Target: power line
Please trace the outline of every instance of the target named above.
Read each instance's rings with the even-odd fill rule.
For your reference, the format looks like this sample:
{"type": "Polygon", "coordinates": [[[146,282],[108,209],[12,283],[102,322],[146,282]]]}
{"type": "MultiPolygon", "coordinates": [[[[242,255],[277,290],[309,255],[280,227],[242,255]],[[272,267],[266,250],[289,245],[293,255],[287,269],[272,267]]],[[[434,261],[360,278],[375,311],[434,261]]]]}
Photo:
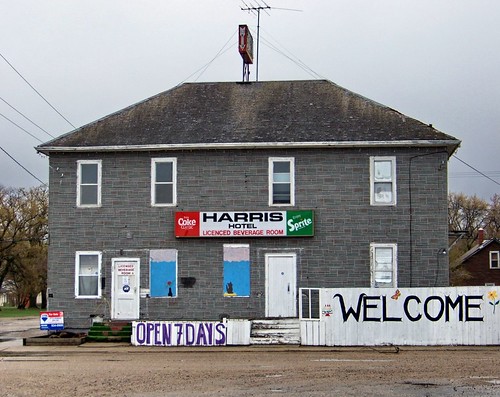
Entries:
{"type": "Polygon", "coordinates": [[[233,47],[229,47],[225,49],[224,49],[229,43],[233,38],[235,34],[237,31],[236,32],[232,34],[224,45],[218,52],[205,66],[198,76],[194,81],[197,81],[203,74],[213,62],[213,61],[226,52],[233,47]]]}
{"type": "Polygon", "coordinates": [[[33,87],[33,85],[28,82],[26,78],[24,78],[18,70],[0,53],[0,57],[20,76],[31,89],[37,93],[39,97],[43,99],[56,113],[60,116],[70,125],[74,128],[76,128],[73,124],[56,109],[42,94],[33,87]]]}
{"type": "Polygon", "coordinates": [[[500,186],[500,182],[497,181],[477,169],[459,158],[455,155],[453,155],[453,157],[479,174],[484,177],[496,184],[500,186]]]}
{"type": "MultiPolygon", "coordinates": [[[[264,43],[271,49],[288,59],[294,63],[308,74],[317,79],[326,79],[316,72],[301,60],[288,50],[280,43],[274,38],[273,39],[277,44],[283,48],[289,54],[287,54],[273,44],[268,40],[263,37],[262,39],[264,43]]],[[[271,37],[268,32],[264,32],[271,37]]]]}
{"type": "Polygon", "coordinates": [[[17,124],[13,121],[1,113],[0,112],[0,116],[1,116],[8,121],[35,139],[41,143],[43,143],[43,141],[25,129],[17,124]]]}
{"type": "Polygon", "coordinates": [[[179,83],[176,85],[178,86],[188,80],[193,76],[200,72],[200,75],[196,78],[196,82],[212,63],[214,60],[229,50],[232,47],[229,47],[224,50],[223,50],[227,45],[233,38],[236,33],[237,35],[237,30],[233,33],[232,33],[228,40],[215,56],[206,64],[201,67],[179,83]]]}
{"type": "Polygon", "coordinates": [[[2,147],[0,145],[0,150],[1,150],[18,165],[25,171],[34,178],[38,181],[45,186],[47,186],[47,185],[31,172],[20,163],[2,147]]]}
{"type": "MultiPolygon", "coordinates": [[[[462,172],[450,172],[449,174],[450,178],[482,178],[483,176],[474,171],[464,171],[462,172]]],[[[495,178],[500,177],[500,171],[484,171],[485,174],[493,178],[495,178]]]]}
{"type": "Polygon", "coordinates": [[[2,101],[24,118],[35,126],[37,127],[48,135],[53,138],[55,138],[55,136],[54,136],[37,124],[33,121],[18,110],[4,99],[1,96],[0,99],[2,101]]]}

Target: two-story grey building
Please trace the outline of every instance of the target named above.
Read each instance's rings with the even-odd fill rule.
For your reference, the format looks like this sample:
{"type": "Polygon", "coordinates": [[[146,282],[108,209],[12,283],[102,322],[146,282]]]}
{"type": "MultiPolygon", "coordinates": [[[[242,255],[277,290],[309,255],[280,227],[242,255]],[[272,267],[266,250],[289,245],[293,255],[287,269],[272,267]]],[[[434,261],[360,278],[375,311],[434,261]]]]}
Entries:
{"type": "Polygon", "coordinates": [[[216,320],[222,317],[239,318],[298,317],[297,295],[299,287],[423,287],[448,285],[448,260],[439,254],[447,245],[447,162],[461,141],[409,117],[325,80],[242,83],[186,83],[103,118],[37,147],[38,151],[50,156],[50,235],[48,277],[50,310],[64,310],[66,328],[88,328],[94,315],[112,319],[191,320],[216,320]]]}

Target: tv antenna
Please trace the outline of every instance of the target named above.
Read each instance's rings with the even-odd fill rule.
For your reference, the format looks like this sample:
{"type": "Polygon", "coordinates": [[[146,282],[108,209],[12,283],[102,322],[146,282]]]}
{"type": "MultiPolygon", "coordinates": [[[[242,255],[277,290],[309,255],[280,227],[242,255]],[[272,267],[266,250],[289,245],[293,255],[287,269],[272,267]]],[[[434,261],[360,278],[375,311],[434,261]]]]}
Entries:
{"type": "Polygon", "coordinates": [[[251,2],[248,4],[243,0],[242,1],[245,7],[240,7],[242,11],[247,11],[257,15],[257,37],[256,60],[256,80],[258,83],[259,61],[259,54],[260,32],[260,15],[261,11],[263,11],[270,15],[267,10],[275,9],[277,10],[296,11],[301,12],[302,10],[286,8],[270,7],[264,0],[260,0],[263,4],[263,6],[258,0],[254,0],[258,6],[254,6],[251,2]]]}

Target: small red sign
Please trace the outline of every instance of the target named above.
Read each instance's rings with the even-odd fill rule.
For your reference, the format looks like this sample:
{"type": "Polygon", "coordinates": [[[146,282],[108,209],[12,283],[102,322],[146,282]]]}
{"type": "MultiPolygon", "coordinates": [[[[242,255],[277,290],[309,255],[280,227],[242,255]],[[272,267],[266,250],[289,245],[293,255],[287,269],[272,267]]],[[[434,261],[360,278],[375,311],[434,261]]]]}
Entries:
{"type": "Polygon", "coordinates": [[[175,222],[175,237],[200,237],[200,212],[177,212],[175,222]]]}
{"type": "Polygon", "coordinates": [[[253,38],[251,34],[247,25],[239,25],[238,35],[239,39],[238,48],[239,52],[243,59],[245,64],[253,64],[253,38]]]}

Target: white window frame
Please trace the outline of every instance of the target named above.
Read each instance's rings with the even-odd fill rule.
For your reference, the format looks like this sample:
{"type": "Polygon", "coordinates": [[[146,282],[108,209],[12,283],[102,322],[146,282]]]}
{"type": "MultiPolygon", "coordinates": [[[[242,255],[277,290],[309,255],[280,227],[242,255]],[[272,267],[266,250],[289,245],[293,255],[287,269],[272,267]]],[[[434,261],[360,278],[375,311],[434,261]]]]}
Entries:
{"type": "MultiPolygon", "coordinates": [[[[101,207],[101,198],[102,176],[102,160],[78,160],[77,163],[77,207],[84,208],[92,208],[101,207]],[[82,175],[81,166],[88,164],[97,164],[97,203],[91,204],[81,204],[81,188],[83,184],[81,178],[82,180],[82,175]]],[[[86,186],[90,186],[95,184],[85,184],[86,186]]]]}
{"type": "Polygon", "coordinates": [[[370,283],[371,287],[376,288],[380,287],[383,288],[396,288],[397,286],[397,250],[397,244],[377,243],[370,243],[370,269],[371,279],[370,283]],[[379,286],[375,278],[375,253],[377,248],[392,249],[392,284],[387,286],[386,284],[379,286]]]}
{"type": "Polygon", "coordinates": [[[268,165],[268,176],[269,206],[295,206],[295,159],[292,157],[270,157],[268,165]],[[275,162],[289,162],[290,166],[290,179],[289,183],[290,187],[290,203],[273,203],[273,182],[274,184],[273,175],[273,166],[275,162]]]}
{"type": "Polygon", "coordinates": [[[490,269],[500,269],[500,251],[490,251],[489,253],[489,257],[490,269]],[[493,264],[495,261],[497,265],[493,266],[493,264]]]}
{"type": "Polygon", "coordinates": [[[151,205],[155,207],[171,207],[177,205],[177,158],[151,158],[151,205]],[[156,180],[156,163],[172,163],[172,182],[158,182],[161,184],[172,184],[172,203],[156,203],[156,185],[158,184],[156,180]]]}
{"type": "Polygon", "coordinates": [[[370,204],[373,206],[395,206],[397,203],[397,198],[396,194],[397,190],[396,181],[396,156],[370,156],[370,204]],[[392,196],[392,200],[389,202],[376,201],[376,191],[375,186],[377,182],[386,183],[391,183],[392,190],[391,192],[392,196]],[[391,178],[387,179],[377,180],[375,174],[375,163],[381,161],[391,161],[391,178]]]}
{"type": "Polygon", "coordinates": [[[75,298],[80,299],[100,299],[102,295],[101,282],[100,277],[101,279],[102,263],[102,251],[76,251],[75,256],[75,298]],[[83,255],[96,255],[98,258],[98,264],[97,275],[92,275],[92,277],[97,276],[97,284],[98,288],[97,295],[81,295],[79,289],[80,265],[80,257],[83,255]]]}

